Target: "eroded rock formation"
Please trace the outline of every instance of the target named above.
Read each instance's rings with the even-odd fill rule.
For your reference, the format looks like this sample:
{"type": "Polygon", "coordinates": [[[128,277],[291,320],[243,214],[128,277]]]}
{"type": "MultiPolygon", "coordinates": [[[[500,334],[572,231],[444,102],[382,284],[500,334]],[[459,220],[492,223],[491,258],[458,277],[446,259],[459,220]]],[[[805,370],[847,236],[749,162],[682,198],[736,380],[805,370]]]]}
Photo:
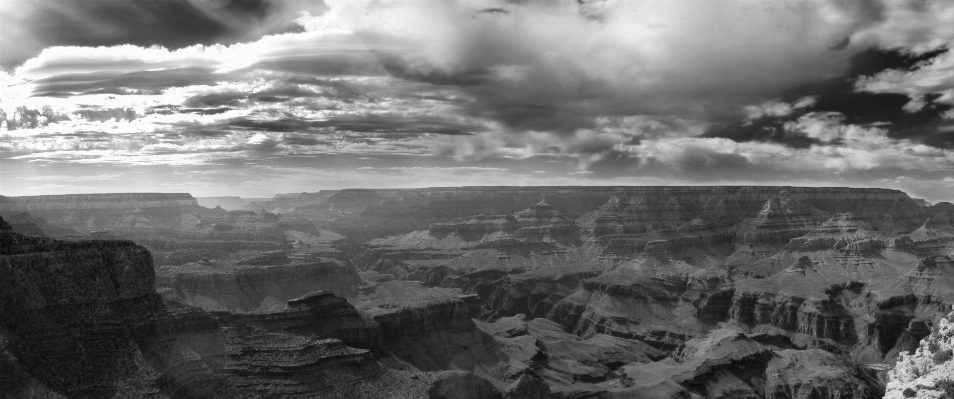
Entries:
{"type": "MultiPolygon", "coordinates": [[[[402,370],[387,367],[375,360],[383,348],[382,339],[392,335],[403,336],[423,331],[418,323],[424,323],[430,334],[442,333],[441,327],[426,323],[428,310],[421,308],[422,316],[409,316],[413,322],[392,323],[386,329],[331,293],[317,293],[289,301],[285,310],[244,314],[213,313],[163,300],[153,289],[155,278],[148,250],[131,242],[113,241],[66,242],[6,232],[0,235],[0,273],[10,278],[0,280],[0,361],[3,367],[0,392],[13,397],[143,397],[166,398],[308,397],[351,398],[428,397],[501,398],[503,393],[492,383],[469,372],[402,370]]],[[[539,385],[515,380],[512,392],[540,392],[539,385]]],[[[399,313],[415,312],[410,308],[399,313]]]]}
{"type": "MultiPolygon", "coordinates": [[[[114,377],[92,387],[55,385],[51,376],[33,371],[37,354],[28,350],[32,338],[0,321],[3,361],[18,374],[17,392],[74,396],[91,389],[105,397],[125,389],[168,396],[224,394],[262,396],[270,389],[290,397],[316,391],[327,396],[384,389],[433,397],[662,397],[877,398],[883,393],[886,374],[899,356],[912,352],[954,301],[954,204],[930,205],[894,190],[786,187],[485,187],[400,190],[350,190],[271,201],[268,210],[229,211],[176,205],[176,220],[156,224],[156,207],[134,206],[109,217],[110,234],[127,236],[155,251],[159,293],[144,294],[153,307],[119,299],[129,314],[149,314],[144,319],[107,318],[88,325],[135,325],[134,332],[117,329],[134,355],[122,362],[150,365],[149,374],[133,367],[129,379],[114,377]],[[161,350],[148,346],[153,338],[170,345],[161,350]],[[344,381],[340,390],[321,378],[344,381]],[[169,352],[160,363],[148,354],[169,352]],[[137,339],[146,330],[162,333],[137,339]]],[[[61,221],[85,220],[87,209],[58,213],[61,221]]],[[[95,305],[99,315],[112,314],[109,306],[95,305]]],[[[108,245],[78,241],[68,245],[108,245]]]]}

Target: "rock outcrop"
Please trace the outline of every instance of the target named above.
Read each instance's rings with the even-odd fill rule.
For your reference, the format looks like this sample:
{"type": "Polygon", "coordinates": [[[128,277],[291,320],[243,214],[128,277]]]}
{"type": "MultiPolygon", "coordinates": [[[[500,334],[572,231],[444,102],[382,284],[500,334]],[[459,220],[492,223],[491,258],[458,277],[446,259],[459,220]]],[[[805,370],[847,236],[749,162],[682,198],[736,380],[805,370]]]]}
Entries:
{"type": "Polygon", "coordinates": [[[0,213],[1,215],[12,231],[25,235],[41,237],[47,236],[43,229],[41,229],[36,220],[27,212],[16,212],[12,213],[0,213]]]}
{"type": "MultiPolygon", "coordinates": [[[[69,242],[4,233],[0,235],[0,273],[11,278],[0,280],[0,363],[3,367],[0,392],[13,397],[140,397],[167,398],[302,397],[355,398],[406,397],[449,397],[500,398],[501,390],[486,380],[466,371],[436,372],[391,369],[375,361],[383,328],[331,293],[313,294],[289,301],[283,311],[244,314],[208,313],[196,308],[163,301],[153,288],[155,281],[149,251],[130,242],[114,241],[69,242]]],[[[419,323],[431,326],[425,319],[419,323]]]]}
{"type": "Polygon", "coordinates": [[[928,337],[924,339],[914,352],[909,354],[902,354],[897,364],[888,374],[886,399],[916,398],[921,399],[937,399],[954,397],[954,314],[939,319],[938,323],[928,337]]]}
{"type": "Polygon", "coordinates": [[[157,287],[167,299],[213,311],[248,312],[258,310],[282,309],[288,300],[316,291],[326,290],[342,297],[355,297],[361,280],[356,270],[345,263],[334,259],[321,259],[311,262],[291,262],[281,250],[249,256],[235,263],[224,262],[203,264],[191,263],[180,266],[168,266],[157,268],[157,287]]]}

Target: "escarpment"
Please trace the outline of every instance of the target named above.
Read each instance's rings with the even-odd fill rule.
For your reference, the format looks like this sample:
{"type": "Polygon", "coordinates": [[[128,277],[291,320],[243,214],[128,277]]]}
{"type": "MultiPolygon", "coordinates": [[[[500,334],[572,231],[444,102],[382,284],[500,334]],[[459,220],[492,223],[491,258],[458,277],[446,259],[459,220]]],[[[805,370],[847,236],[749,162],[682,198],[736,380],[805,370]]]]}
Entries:
{"type": "Polygon", "coordinates": [[[198,205],[197,201],[189,193],[116,193],[114,194],[85,194],[3,197],[0,203],[0,209],[7,211],[77,210],[92,209],[126,209],[189,206],[198,205]]]}
{"type": "MultiPolygon", "coordinates": [[[[306,397],[378,398],[383,397],[427,397],[429,392],[454,386],[453,381],[461,380],[488,387],[479,394],[465,392],[461,397],[500,397],[500,389],[470,372],[454,373],[390,369],[376,360],[382,344],[381,326],[332,293],[317,293],[288,301],[284,310],[243,314],[213,313],[163,300],[154,290],[155,278],[148,250],[129,241],[60,241],[5,232],[0,235],[0,269],[7,278],[0,281],[0,352],[4,377],[0,382],[4,394],[14,397],[151,397],[159,398],[306,397]]],[[[436,332],[442,331],[423,318],[419,321],[436,332]]],[[[391,332],[413,329],[405,324],[391,332]]]]}
{"type": "MultiPolygon", "coordinates": [[[[107,230],[140,235],[154,235],[172,232],[178,228],[185,213],[198,211],[202,209],[190,194],[144,193],[117,193],[115,194],[90,194],[4,197],[0,202],[0,213],[15,212],[28,212],[35,217],[40,217],[52,224],[82,232],[107,230]]],[[[62,235],[68,235],[70,231],[58,231],[62,235]]]]}
{"type": "Polygon", "coordinates": [[[902,354],[895,368],[888,373],[887,392],[884,397],[888,399],[915,398],[924,398],[937,399],[954,397],[954,351],[954,316],[949,315],[939,319],[938,324],[931,329],[929,335],[910,353],[902,354]]]}
{"type": "Polygon", "coordinates": [[[168,266],[157,269],[157,286],[166,298],[212,311],[246,312],[256,310],[266,310],[284,307],[286,301],[319,290],[326,290],[342,297],[355,297],[360,281],[357,271],[345,263],[332,259],[320,259],[316,262],[293,262],[279,252],[284,259],[269,265],[268,259],[262,258],[229,263],[191,263],[180,266],[168,266]]]}

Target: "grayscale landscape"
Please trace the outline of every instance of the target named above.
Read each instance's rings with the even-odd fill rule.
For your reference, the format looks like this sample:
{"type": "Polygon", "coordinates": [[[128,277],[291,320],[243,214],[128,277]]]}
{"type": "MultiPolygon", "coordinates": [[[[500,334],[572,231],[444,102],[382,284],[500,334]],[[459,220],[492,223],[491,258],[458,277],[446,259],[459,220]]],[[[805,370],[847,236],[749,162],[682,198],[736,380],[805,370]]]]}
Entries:
{"type": "Polygon", "coordinates": [[[40,398],[643,399],[954,399],[954,23],[954,1],[941,0],[0,0],[0,399],[40,398]]]}

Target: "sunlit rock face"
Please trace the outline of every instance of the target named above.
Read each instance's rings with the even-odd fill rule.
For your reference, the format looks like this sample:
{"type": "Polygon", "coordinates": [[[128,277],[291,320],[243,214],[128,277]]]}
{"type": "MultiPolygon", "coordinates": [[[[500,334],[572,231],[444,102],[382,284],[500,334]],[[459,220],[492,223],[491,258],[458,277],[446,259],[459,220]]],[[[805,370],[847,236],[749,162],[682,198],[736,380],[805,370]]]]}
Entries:
{"type": "Polygon", "coordinates": [[[891,399],[914,398],[926,398],[937,399],[954,397],[954,339],[954,316],[950,315],[940,319],[938,323],[931,331],[930,335],[923,339],[915,351],[909,354],[902,354],[893,370],[888,372],[887,390],[885,398],[891,399]]]}
{"type": "Polygon", "coordinates": [[[884,240],[885,234],[879,231],[870,224],[851,213],[834,214],[834,216],[803,236],[792,239],[785,249],[792,251],[808,251],[832,249],[850,251],[875,251],[886,246],[884,240]]]}

